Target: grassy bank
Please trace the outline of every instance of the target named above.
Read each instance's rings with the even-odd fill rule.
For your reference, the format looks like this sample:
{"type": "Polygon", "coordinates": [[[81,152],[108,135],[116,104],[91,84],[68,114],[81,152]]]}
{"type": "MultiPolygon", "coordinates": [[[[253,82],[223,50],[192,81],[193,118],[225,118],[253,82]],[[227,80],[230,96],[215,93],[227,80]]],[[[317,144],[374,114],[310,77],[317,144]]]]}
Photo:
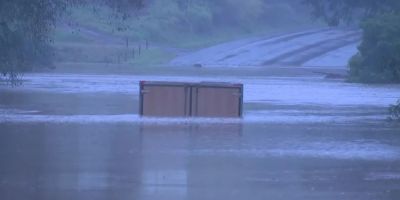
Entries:
{"type": "Polygon", "coordinates": [[[201,48],[228,41],[242,38],[266,36],[295,31],[320,25],[310,22],[308,14],[303,6],[296,1],[258,0],[241,1],[225,0],[218,1],[204,0],[200,1],[178,0],[163,1],[159,0],[148,1],[144,10],[133,12],[131,16],[118,16],[105,6],[88,4],[71,9],[68,15],[62,19],[54,33],[54,46],[56,50],[56,64],[63,63],[111,64],[126,64],[130,66],[145,66],[163,65],[176,56],[188,52],[201,48]]]}

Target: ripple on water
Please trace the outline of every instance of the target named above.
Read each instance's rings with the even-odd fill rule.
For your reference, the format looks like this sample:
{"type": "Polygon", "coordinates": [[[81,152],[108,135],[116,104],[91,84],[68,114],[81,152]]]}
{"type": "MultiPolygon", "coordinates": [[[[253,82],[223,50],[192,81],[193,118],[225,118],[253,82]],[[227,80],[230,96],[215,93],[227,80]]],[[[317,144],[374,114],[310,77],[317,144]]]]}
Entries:
{"type": "Polygon", "coordinates": [[[343,124],[358,122],[376,123],[385,119],[384,115],[351,116],[331,116],[309,115],[299,115],[295,116],[281,115],[261,115],[247,114],[242,118],[169,118],[147,117],[142,117],[136,114],[126,114],[104,115],[48,115],[34,114],[38,111],[0,110],[0,116],[1,114],[0,122],[5,123],[9,122],[16,123],[66,123],[85,124],[106,123],[111,124],[120,123],[143,124],[175,124],[239,124],[244,123],[248,124],[271,123],[282,124],[280,123],[291,124],[318,123],[345,123],[343,124]]]}
{"type": "Polygon", "coordinates": [[[376,143],[361,143],[356,141],[348,142],[323,142],[313,143],[302,141],[298,141],[300,143],[288,145],[286,143],[281,145],[281,147],[273,148],[269,149],[268,147],[264,148],[234,149],[200,149],[192,152],[196,154],[205,156],[218,155],[227,155],[249,157],[267,157],[271,156],[282,157],[299,157],[322,158],[353,160],[357,159],[358,160],[400,160],[400,148],[388,145],[376,143]]]}
{"type": "MultiPolygon", "coordinates": [[[[255,102],[259,103],[272,102],[279,104],[292,105],[310,104],[319,105],[346,106],[358,106],[362,105],[375,106],[386,106],[390,104],[395,103],[400,95],[400,87],[397,85],[371,85],[347,83],[339,81],[328,81],[320,77],[309,77],[305,78],[291,77],[242,77],[226,76],[220,77],[216,76],[212,77],[170,76],[157,76],[103,75],[45,74],[29,74],[24,77],[27,81],[24,85],[18,88],[13,88],[14,91],[19,90],[55,92],[56,93],[117,93],[130,94],[136,96],[138,95],[138,84],[140,80],[157,81],[179,81],[188,82],[215,81],[238,82],[244,84],[244,102],[255,102]]],[[[3,90],[8,87],[0,86],[3,90]]]]}

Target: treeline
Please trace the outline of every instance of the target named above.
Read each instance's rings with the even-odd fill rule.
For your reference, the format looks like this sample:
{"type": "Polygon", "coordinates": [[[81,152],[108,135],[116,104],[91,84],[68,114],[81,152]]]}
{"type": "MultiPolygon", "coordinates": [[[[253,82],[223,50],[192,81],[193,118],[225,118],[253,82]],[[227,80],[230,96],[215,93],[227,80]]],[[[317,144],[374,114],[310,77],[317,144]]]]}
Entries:
{"type": "Polygon", "coordinates": [[[158,20],[162,23],[164,22],[173,27],[178,28],[195,32],[209,32],[210,28],[223,27],[231,27],[242,28],[246,30],[250,30],[254,28],[264,28],[258,25],[262,25],[268,26],[281,25],[281,23],[295,24],[299,18],[294,17],[300,13],[301,3],[295,0],[290,1],[274,0],[248,0],[244,1],[230,0],[173,0],[165,1],[153,0],[149,5],[148,15],[143,16],[146,17],[152,17],[165,20],[158,20]]]}
{"type": "Polygon", "coordinates": [[[301,2],[301,0],[248,0],[244,1],[232,0],[157,0],[147,0],[143,9],[130,18],[123,18],[121,22],[119,19],[106,17],[108,10],[104,6],[96,4],[88,4],[83,8],[73,10],[70,19],[77,21],[81,24],[104,29],[112,27],[119,32],[125,32],[135,39],[164,41],[175,40],[184,40],[186,36],[201,36],[207,34],[226,34],[242,32],[247,33],[261,32],[265,30],[276,28],[294,26],[298,26],[309,22],[308,10],[301,2]],[[95,19],[94,21],[86,19],[95,19]]]}

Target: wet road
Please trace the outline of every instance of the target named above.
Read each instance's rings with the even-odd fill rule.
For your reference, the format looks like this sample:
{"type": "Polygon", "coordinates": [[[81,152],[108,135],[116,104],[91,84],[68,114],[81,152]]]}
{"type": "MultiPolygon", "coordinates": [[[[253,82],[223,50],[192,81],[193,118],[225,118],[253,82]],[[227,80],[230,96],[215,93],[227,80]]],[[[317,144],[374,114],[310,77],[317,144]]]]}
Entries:
{"type": "Polygon", "coordinates": [[[349,58],[357,52],[356,48],[360,41],[361,37],[361,32],[357,30],[339,29],[317,29],[268,38],[253,38],[230,42],[214,46],[180,56],[171,61],[170,65],[185,66],[192,66],[196,64],[200,64],[207,67],[221,67],[258,66],[269,67],[273,66],[316,67],[344,69],[347,65],[349,58]]]}
{"type": "Polygon", "coordinates": [[[385,121],[387,105],[395,102],[400,93],[399,85],[362,85],[346,83],[338,80],[326,80],[320,77],[277,78],[235,77],[186,77],[75,75],[32,74],[26,76],[26,83],[18,89],[0,85],[0,199],[199,199],[391,199],[400,199],[400,126],[385,121]],[[207,81],[218,80],[241,82],[245,83],[245,115],[243,119],[173,119],[139,118],[137,114],[137,82],[143,80],[203,80],[207,81]]]}

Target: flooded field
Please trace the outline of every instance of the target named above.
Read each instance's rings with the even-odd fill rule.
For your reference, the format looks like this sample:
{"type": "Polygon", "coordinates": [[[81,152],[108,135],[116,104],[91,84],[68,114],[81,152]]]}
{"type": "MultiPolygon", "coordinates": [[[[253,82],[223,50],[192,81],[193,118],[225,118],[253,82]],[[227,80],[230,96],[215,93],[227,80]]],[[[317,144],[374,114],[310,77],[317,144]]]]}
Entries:
{"type": "Polygon", "coordinates": [[[321,77],[260,77],[224,76],[218,77],[162,76],[141,76],[50,74],[31,74],[24,77],[24,85],[14,88],[0,84],[0,153],[1,157],[0,180],[0,199],[216,199],[394,199],[400,199],[400,126],[387,121],[387,106],[395,102],[400,95],[400,87],[396,85],[366,85],[346,83],[341,80],[328,80],[321,77]],[[195,81],[223,81],[244,83],[245,89],[243,119],[222,119],[142,118],[138,116],[138,84],[140,80],[195,81]]]}

